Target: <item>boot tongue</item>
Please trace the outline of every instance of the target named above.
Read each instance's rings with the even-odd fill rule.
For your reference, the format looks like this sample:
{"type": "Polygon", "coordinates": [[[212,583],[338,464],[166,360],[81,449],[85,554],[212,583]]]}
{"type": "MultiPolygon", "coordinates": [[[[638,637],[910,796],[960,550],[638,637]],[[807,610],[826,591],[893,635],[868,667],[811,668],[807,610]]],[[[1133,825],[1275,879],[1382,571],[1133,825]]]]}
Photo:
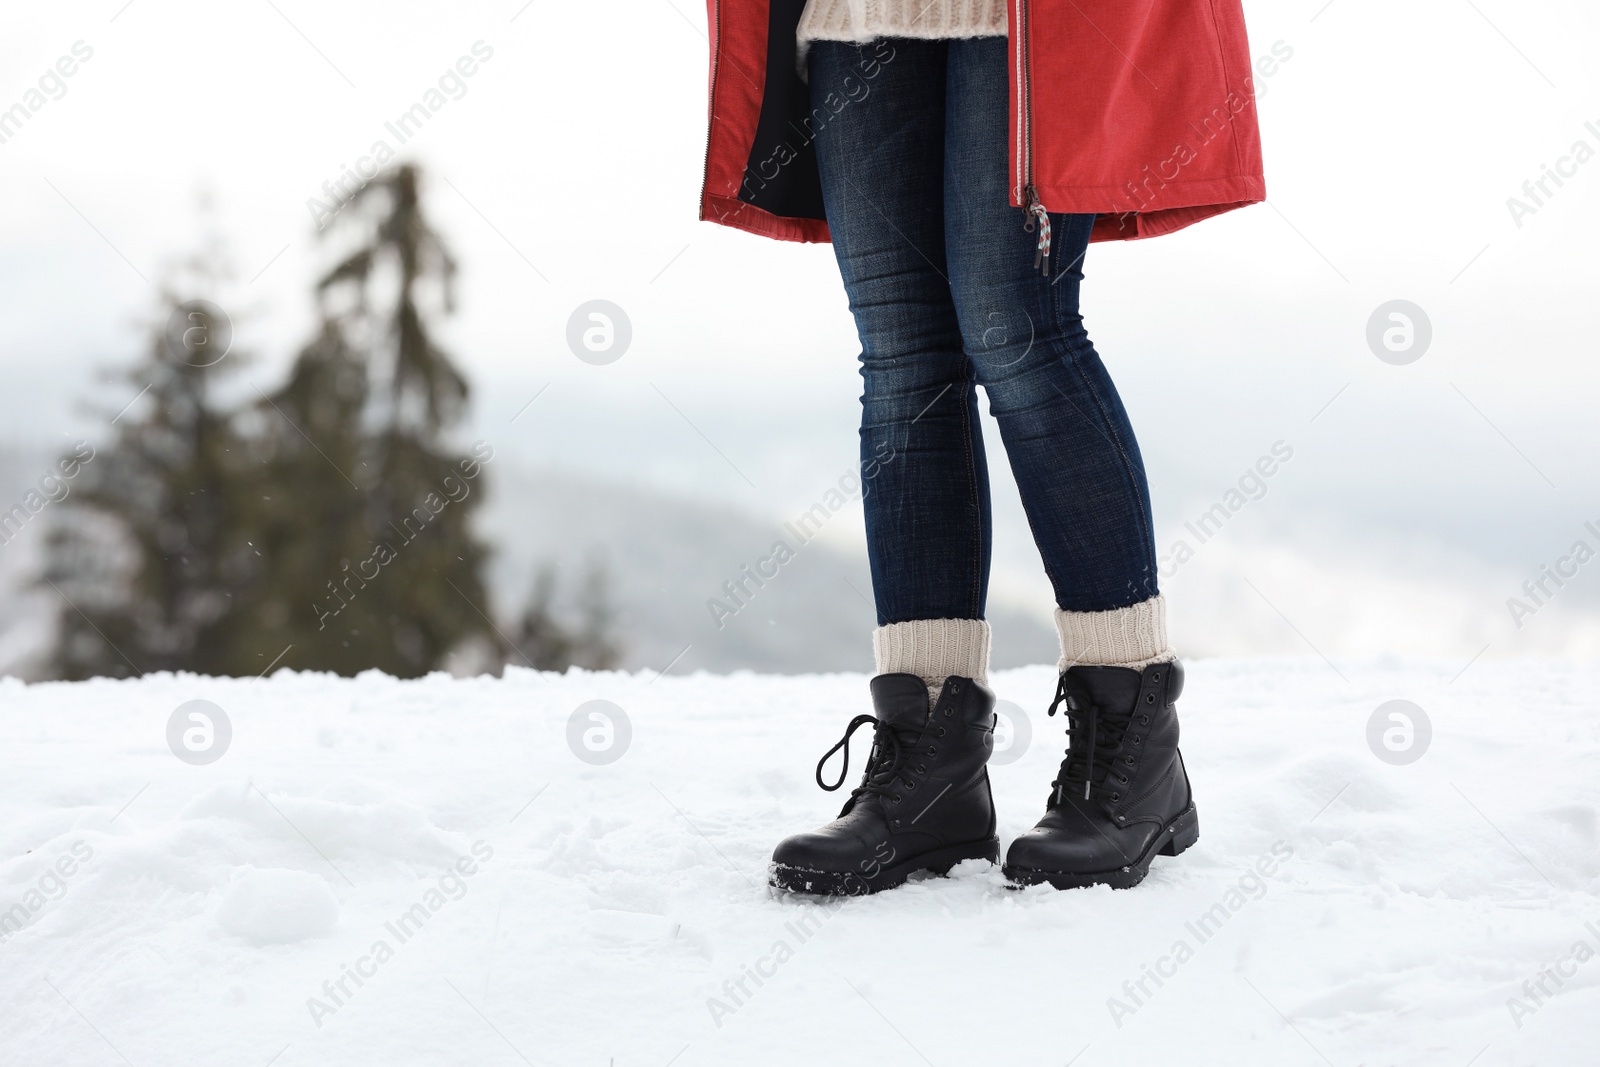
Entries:
{"type": "Polygon", "coordinates": [[[1112,713],[1128,713],[1136,706],[1143,676],[1140,671],[1125,667],[1080,665],[1069,668],[1065,677],[1068,696],[1075,705],[1084,706],[1093,703],[1112,713]]]}
{"type": "Polygon", "coordinates": [[[930,712],[928,686],[920,676],[904,673],[878,675],[869,682],[875,713],[880,722],[893,725],[901,730],[919,729],[926,724],[930,712]]]}

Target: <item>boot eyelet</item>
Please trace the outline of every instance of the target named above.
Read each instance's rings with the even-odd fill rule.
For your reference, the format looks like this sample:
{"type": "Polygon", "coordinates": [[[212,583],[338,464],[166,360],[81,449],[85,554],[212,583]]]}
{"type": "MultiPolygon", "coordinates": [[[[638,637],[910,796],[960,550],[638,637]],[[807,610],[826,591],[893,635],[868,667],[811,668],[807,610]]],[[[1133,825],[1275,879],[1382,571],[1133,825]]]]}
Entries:
{"type": "Polygon", "coordinates": [[[902,802],[902,798],[898,793],[892,796],[893,802],[898,803],[902,802]]]}
{"type": "Polygon", "coordinates": [[[1150,720],[1148,716],[1140,716],[1140,725],[1148,725],[1150,720]]]}
{"type": "Polygon", "coordinates": [[[905,787],[908,791],[912,791],[916,788],[916,784],[914,781],[910,781],[905,783],[905,787]]]}
{"type": "Polygon", "coordinates": [[[1155,693],[1151,693],[1146,695],[1146,704],[1153,704],[1155,701],[1155,693]]]}
{"type": "MultiPolygon", "coordinates": [[[[1111,795],[1111,799],[1113,803],[1120,802],[1120,793],[1114,792],[1111,795]]],[[[1123,821],[1123,817],[1119,817],[1118,821],[1123,821]]]]}
{"type": "Polygon", "coordinates": [[[939,727],[937,730],[936,735],[941,737],[946,734],[946,729],[943,727],[939,727]]]}
{"type": "Polygon", "coordinates": [[[917,770],[918,774],[927,774],[925,765],[918,765],[917,770]]]}
{"type": "Polygon", "coordinates": [[[953,714],[953,709],[948,707],[947,707],[944,713],[946,717],[951,717],[953,714]]]}
{"type": "Polygon", "coordinates": [[[929,746],[927,750],[927,754],[931,756],[936,755],[937,749],[933,746],[929,746]]]}
{"type": "Polygon", "coordinates": [[[1118,779],[1122,784],[1127,784],[1128,778],[1124,776],[1118,775],[1118,779]]]}
{"type": "Polygon", "coordinates": [[[1130,765],[1134,763],[1134,758],[1130,755],[1124,757],[1124,762],[1130,765]]]}
{"type": "Polygon", "coordinates": [[[1137,745],[1135,746],[1142,744],[1142,739],[1135,735],[1132,739],[1132,744],[1137,745]]]}

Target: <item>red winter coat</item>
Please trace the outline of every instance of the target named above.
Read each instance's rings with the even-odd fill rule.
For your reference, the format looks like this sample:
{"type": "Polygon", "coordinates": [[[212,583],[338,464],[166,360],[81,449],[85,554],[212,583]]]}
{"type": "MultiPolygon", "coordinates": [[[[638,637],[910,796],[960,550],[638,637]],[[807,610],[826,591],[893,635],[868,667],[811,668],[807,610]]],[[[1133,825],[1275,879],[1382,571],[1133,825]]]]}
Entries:
{"type": "MultiPolygon", "coordinates": [[[[1144,238],[1169,233],[1211,216],[1264,199],[1265,193],[1250,58],[1240,0],[1009,0],[1011,204],[1038,212],[1097,213],[1092,240],[1144,238]]],[[[711,38],[709,129],[700,218],[767,236],[795,241],[828,241],[812,138],[813,121],[806,87],[795,74],[795,30],[805,0],[707,0],[711,38]]]]}

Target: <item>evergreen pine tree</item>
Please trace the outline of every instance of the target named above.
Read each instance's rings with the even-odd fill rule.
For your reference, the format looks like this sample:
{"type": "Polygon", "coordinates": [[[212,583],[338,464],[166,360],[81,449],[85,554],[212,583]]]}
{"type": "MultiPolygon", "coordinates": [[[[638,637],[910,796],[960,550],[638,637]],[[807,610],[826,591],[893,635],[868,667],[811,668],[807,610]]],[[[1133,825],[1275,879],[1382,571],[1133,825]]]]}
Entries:
{"type": "MultiPolygon", "coordinates": [[[[116,420],[116,435],[83,470],[49,537],[44,579],[63,599],[52,674],[70,679],[176,669],[221,675],[255,675],[275,665],[351,675],[371,667],[405,678],[440,668],[452,652],[477,650],[479,663],[496,664],[515,650],[490,621],[480,574],[488,552],[470,530],[493,450],[482,443],[461,454],[448,441],[469,399],[467,383],[434,337],[432,316],[452,312],[456,263],[421,211],[418,170],[404,165],[363,187],[325,234],[346,250],[317,285],[319,323],[316,335],[297,355],[286,384],[239,407],[223,408],[215,392],[239,357],[216,358],[225,324],[204,303],[181,305],[175,291],[163,291],[163,324],[128,379],[143,392],[116,420]]],[[[555,617],[553,573],[538,584],[517,642],[541,668],[610,667],[618,660],[603,572],[593,568],[584,583],[578,621],[568,628],[555,617]]],[[[189,290],[212,292],[225,276],[214,244],[190,266],[189,290]]]]}
{"type": "MultiPolygon", "coordinates": [[[[48,537],[43,580],[63,598],[51,673],[66,680],[183,669],[217,674],[242,673],[251,665],[238,656],[239,606],[235,591],[246,582],[257,561],[241,518],[249,503],[241,493],[247,451],[230,413],[219,409],[214,395],[218,378],[239,363],[237,354],[221,360],[214,350],[232,330],[208,308],[185,304],[171,287],[162,288],[161,314],[143,359],[125,377],[140,395],[115,421],[116,434],[83,469],[73,493],[56,516],[48,537]]],[[[188,266],[207,291],[226,276],[214,249],[188,266]]]]}
{"type": "Polygon", "coordinates": [[[273,488],[263,538],[269,563],[256,620],[273,642],[294,646],[286,664],[347,674],[374,667],[404,678],[439,668],[448,653],[471,642],[499,648],[479,574],[488,552],[470,530],[471,514],[482,501],[482,454],[457,454],[445,439],[465,411],[468,385],[434,337],[428,314],[453,311],[455,262],[421,211],[418,170],[407,164],[379,177],[359,191],[324,235],[353,245],[319,282],[320,334],[298,357],[286,386],[263,401],[267,479],[273,488]]]}

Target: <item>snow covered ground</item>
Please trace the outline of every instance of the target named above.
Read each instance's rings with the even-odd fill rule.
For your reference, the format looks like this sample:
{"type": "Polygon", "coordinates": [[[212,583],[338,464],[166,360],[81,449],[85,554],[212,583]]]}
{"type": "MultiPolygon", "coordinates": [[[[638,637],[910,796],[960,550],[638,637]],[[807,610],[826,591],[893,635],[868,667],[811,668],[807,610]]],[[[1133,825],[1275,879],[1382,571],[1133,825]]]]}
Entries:
{"type": "MultiPolygon", "coordinates": [[[[840,802],[812,784],[812,765],[864,703],[864,678],[507,672],[507,679],[346,680],[283,671],[266,681],[151,676],[139,681],[0,687],[0,1061],[59,1065],[564,1064],[991,1064],[1551,1065],[1595,1063],[1600,1011],[1600,696],[1600,667],[1497,662],[1452,662],[1194,661],[1181,707],[1201,818],[1201,843],[1132,891],[1009,891],[987,864],[837,905],[768,896],[762,874],[771,845],[783,834],[824,821],[840,802]],[[168,720],[189,700],[211,700],[227,714],[232,741],[215,762],[191,766],[168,748],[168,720]],[[1395,698],[1416,702],[1430,721],[1401,765],[1380,760],[1367,740],[1374,709],[1395,698]],[[591,699],[622,707],[632,736],[613,712],[611,763],[584,762],[606,725],[573,713],[591,699]]],[[[1036,819],[1062,746],[1059,720],[1044,718],[1053,672],[1034,667],[996,675],[997,693],[1024,707],[1032,738],[1021,758],[992,767],[1004,842],[1036,819]]]]}

